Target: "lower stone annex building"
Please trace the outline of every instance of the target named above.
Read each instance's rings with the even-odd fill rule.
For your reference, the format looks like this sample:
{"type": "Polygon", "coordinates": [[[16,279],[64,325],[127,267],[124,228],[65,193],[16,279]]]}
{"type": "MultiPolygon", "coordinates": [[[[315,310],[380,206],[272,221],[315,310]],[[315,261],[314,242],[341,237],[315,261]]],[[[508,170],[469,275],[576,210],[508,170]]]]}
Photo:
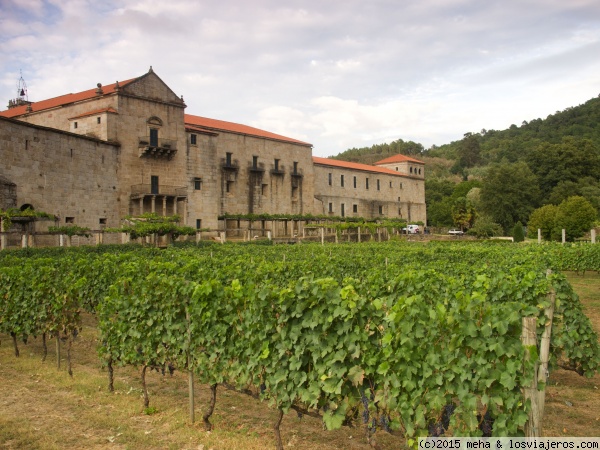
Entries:
{"type": "Polygon", "coordinates": [[[186,114],[183,97],[175,94],[150,67],[149,72],[139,77],[84,91],[35,102],[19,98],[9,101],[8,109],[0,112],[0,209],[32,207],[58,216],[61,224],[72,223],[95,230],[120,226],[122,217],[148,212],[164,215],[180,214],[185,225],[201,228],[217,229],[219,216],[226,214],[319,214],[373,218],[403,218],[413,222],[426,222],[424,194],[424,163],[400,154],[369,166],[312,156],[312,144],[245,125],[186,114]]]}

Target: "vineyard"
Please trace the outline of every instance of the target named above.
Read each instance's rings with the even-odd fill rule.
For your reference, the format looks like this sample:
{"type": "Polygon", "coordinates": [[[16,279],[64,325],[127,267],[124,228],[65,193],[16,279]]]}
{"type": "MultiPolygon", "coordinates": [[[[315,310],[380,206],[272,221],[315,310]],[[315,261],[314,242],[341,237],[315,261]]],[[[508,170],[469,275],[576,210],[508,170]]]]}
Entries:
{"type": "MultiPolygon", "coordinates": [[[[201,406],[203,426],[209,431],[219,387],[240,391],[268,404],[276,411],[275,442],[282,449],[279,426],[284,413],[294,409],[299,416],[319,417],[328,430],[348,426],[361,427],[373,447],[375,430],[383,430],[412,443],[416,437],[440,434],[522,436],[532,406],[522,393],[535,382],[539,346],[522,345],[523,317],[535,318],[538,342],[551,327],[549,370],[560,367],[593,377],[600,364],[600,345],[576,295],[560,271],[600,271],[600,245],[539,245],[523,246],[493,244],[431,243],[425,246],[390,242],[362,244],[274,246],[262,245],[209,245],[161,250],[133,246],[60,249],[30,249],[0,253],[0,333],[10,337],[16,357],[28,339],[42,338],[45,359],[49,341],[66,354],[69,374],[72,345],[81,327],[82,313],[98,317],[98,360],[106,369],[108,390],[123,366],[139,367],[144,409],[152,408],[144,377],[150,369],[189,373],[190,421],[194,420],[194,383],[210,385],[210,404],[201,406]],[[551,303],[554,307],[553,321],[547,316],[551,303]]],[[[536,387],[543,390],[543,380],[536,387]]]]}

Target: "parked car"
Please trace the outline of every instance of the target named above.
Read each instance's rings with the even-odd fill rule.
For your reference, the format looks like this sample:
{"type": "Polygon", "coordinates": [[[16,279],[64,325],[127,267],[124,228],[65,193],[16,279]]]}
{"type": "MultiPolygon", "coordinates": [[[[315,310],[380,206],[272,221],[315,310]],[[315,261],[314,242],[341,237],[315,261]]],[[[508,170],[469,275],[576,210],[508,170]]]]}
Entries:
{"type": "Polygon", "coordinates": [[[448,232],[448,234],[453,235],[463,235],[464,233],[465,232],[459,229],[450,229],[448,232]]]}
{"type": "Polygon", "coordinates": [[[418,225],[414,224],[411,224],[404,228],[402,228],[402,232],[408,234],[416,234],[420,232],[420,229],[418,225]]]}

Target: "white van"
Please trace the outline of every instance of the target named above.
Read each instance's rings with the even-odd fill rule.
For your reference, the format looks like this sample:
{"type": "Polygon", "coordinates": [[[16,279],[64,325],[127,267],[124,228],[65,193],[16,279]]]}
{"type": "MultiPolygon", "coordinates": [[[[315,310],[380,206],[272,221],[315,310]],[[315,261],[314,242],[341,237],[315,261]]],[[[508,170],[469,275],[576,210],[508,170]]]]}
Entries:
{"type": "Polygon", "coordinates": [[[414,224],[411,224],[406,227],[402,229],[403,234],[404,233],[411,234],[416,234],[420,232],[420,229],[418,225],[414,224]]]}

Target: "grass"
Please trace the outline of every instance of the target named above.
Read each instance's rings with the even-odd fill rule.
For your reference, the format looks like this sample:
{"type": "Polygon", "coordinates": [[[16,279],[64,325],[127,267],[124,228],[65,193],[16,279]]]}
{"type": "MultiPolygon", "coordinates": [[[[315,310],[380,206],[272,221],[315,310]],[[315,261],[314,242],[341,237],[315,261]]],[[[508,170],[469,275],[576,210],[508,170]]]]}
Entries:
{"type": "MultiPolygon", "coordinates": [[[[173,376],[152,372],[147,375],[151,407],[144,409],[138,369],[128,367],[115,369],[115,393],[109,393],[107,389],[108,378],[96,354],[97,337],[94,319],[86,316],[83,329],[73,348],[73,378],[68,377],[65,360],[57,370],[51,342],[47,361],[42,363],[41,338],[24,345],[20,344],[21,357],[15,359],[11,339],[3,335],[0,347],[0,449],[131,449],[248,450],[274,448],[273,425],[277,414],[269,406],[245,395],[219,388],[215,411],[211,419],[215,430],[206,433],[200,416],[209,403],[209,387],[204,385],[196,385],[196,423],[191,425],[188,414],[187,375],[176,371],[173,376]]],[[[551,374],[547,390],[544,436],[600,436],[600,374],[588,380],[572,372],[557,370],[551,374]]],[[[334,449],[370,449],[362,428],[345,428],[334,431],[324,431],[320,420],[306,416],[300,419],[293,411],[285,416],[281,428],[284,446],[291,449],[329,450],[334,449]]],[[[571,273],[567,276],[581,298],[587,315],[591,318],[596,331],[600,334],[600,275],[587,272],[584,276],[571,273]]],[[[379,432],[376,437],[382,449],[404,448],[404,441],[397,436],[379,432]]]]}

